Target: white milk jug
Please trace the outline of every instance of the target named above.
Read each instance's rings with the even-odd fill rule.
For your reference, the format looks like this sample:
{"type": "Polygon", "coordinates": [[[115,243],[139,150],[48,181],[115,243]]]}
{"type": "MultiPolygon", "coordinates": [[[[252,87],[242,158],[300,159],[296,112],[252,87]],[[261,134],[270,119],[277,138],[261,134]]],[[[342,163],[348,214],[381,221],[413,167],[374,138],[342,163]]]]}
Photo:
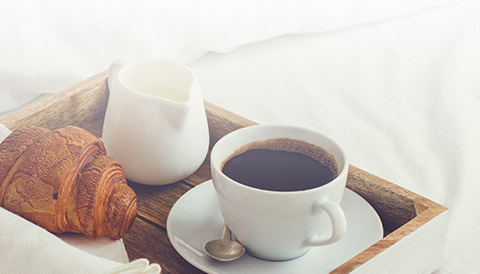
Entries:
{"type": "Polygon", "coordinates": [[[192,174],[201,165],[207,154],[209,142],[209,135],[206,115],[199,85],[195,75],[188,67],[172,61],[161,59],[148,59],[128,64],[120,60],[111,64],[108,76],[108,85],[110,93],[104,123],[102,136],[108,155],[116,159],[123,167],[127,178],[138,183],[152,185],[160,185],[172,183],[182,179],[192,174]]]}

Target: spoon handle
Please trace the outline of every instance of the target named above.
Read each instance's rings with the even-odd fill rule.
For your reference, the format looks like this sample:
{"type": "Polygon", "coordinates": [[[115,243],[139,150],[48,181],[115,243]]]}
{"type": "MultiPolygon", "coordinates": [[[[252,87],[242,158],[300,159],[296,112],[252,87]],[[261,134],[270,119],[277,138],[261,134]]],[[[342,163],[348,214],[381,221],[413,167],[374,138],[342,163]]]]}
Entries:
{"type": "Polygon", "coordinates": [[[231,239],[231,231],[229,227],[228,227],[226,223],[224,223],[224,225],[221,238],[224,239],[232,240],[231,239]]]}

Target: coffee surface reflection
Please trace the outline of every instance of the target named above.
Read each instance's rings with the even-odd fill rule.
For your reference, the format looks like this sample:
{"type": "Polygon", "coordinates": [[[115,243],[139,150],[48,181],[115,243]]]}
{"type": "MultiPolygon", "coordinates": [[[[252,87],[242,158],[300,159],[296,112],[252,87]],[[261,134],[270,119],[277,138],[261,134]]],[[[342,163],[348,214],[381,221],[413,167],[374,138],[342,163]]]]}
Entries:
{"type": "Polygon", "coordinates": [[[284,138],[277,138],[248,144],[239,149],[230,157],[223,164],[222,172],[232,179],[242,184],[259,189],[274,191],[298,191],[312,189],[323,185],[329,182],[335,178],[338,172],[338,168],[332,155],[331,155],[322,148],[305,142],[284,138]]]}

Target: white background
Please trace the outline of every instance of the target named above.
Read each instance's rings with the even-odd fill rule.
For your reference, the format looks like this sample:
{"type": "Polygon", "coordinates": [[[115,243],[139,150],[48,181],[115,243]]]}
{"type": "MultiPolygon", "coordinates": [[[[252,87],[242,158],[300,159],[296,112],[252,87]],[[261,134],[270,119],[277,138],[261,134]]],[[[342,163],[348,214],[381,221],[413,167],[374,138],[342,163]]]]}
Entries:
{"type": "Polygon", "coordinates": [[[450,216],[444,262],[437,273],[480,273],[480,212],[480,60],[479,1],[272,1],[21,1],[1,0],[0,5],[0,85],[0,117],[4,117],[43,93],[54,93],[103,70],[117,57],[140,58],[150,56],[159,56],[187,63],[198,75],[205,99],[257,122],[301,125],[320,131],[339,141],[346,149],[352,164],[449,207],[450,216]]]}

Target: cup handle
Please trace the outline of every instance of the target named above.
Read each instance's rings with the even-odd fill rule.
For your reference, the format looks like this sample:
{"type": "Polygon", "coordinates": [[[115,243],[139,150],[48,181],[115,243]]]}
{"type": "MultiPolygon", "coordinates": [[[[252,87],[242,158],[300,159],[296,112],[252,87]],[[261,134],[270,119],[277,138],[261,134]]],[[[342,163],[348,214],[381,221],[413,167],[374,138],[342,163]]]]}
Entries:
{"type": "Polygon", "coordinates": [[[306,240],[306,246],[316,246],[327,245],[336,242],[342,238],[345,234],[347,225],[345,215],[339,204],[326,199],[321,201],[317,201],[314,205],[314,212],[320,212],[325,211],[329,217],[331,221],[332,227],[332,233],[329,238],[321,239],[314,237],[306,240]]]}

